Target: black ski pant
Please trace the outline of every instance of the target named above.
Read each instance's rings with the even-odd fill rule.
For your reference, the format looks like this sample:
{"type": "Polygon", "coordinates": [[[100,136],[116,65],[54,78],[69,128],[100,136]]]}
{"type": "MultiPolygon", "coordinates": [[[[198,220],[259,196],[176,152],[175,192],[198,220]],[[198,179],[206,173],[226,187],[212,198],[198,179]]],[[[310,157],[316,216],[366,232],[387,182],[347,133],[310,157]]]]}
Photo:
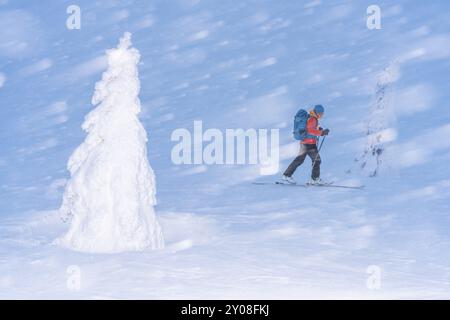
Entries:
{"type": "Polygon", "coordinates": [[[289,166],[284,173],[285,176],[291,177],[294,173],[297,168],[303,163],[307,155],[309,156],[314,164],[311,175],[311,179],[316,179],[320,177],[320,169],[321,159],[316,144],[301,144],[299,154],[292,162],[289,166]]]}

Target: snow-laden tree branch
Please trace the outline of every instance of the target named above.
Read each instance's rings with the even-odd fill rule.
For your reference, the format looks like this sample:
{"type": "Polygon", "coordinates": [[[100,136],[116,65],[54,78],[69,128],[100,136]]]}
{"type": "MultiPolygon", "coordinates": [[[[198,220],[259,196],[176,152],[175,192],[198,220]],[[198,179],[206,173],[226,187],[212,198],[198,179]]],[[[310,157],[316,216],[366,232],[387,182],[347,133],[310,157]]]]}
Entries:
{"type": "Polygon", "coordinates": [[[386,164],[387,155],[386,154],[386,145],[395,139],[397,134],[393,126],[396,121],[395,113],[392,104],[392,86],[397,80],[399,76],[399,67],[397,63],[394,63],[378,74],[374,100],[368,117],[366,123],[366,142],[362,154],[354,160],[361,170],[372,177],[377,176],[386,164]]]}

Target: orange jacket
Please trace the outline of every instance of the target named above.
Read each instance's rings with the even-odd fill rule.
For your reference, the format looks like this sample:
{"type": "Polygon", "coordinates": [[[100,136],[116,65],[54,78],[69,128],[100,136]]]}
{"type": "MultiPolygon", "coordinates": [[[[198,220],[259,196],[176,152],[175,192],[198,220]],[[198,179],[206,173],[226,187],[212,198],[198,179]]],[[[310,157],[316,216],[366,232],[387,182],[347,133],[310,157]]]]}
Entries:
{"type": "Polygon", "coordinates": [[[317,144],[317,141],[318,137],[322,135],[322,131],[319,128],[318,120],[313,114],[308,120],[307,122],[306,129],[308,135],[316,136],[317,138],[308,137],[302,140],[301,143],[304,144],[317,144]]]}

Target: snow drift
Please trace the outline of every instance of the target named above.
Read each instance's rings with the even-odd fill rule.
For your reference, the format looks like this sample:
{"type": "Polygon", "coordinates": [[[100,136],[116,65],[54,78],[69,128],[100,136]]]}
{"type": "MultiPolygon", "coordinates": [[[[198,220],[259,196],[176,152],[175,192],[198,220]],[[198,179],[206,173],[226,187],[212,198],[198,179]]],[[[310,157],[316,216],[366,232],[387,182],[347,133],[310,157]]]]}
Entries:
{"type": "Polygon", "coordinates": [[[108,253],[137,250],[148,248],[156,249],[163,247],[163,238],[161,229],[156,219],[153,207],[156,203],[155,194],[155,177],[147,158],[147,135],[137,116],[140,111],[140,101],[138,97],[140,87],[137,66],[141,57],[137,49],[131,47],[131,34],[126,32],[120,40],[118,47],[107,51],[108,69],[102,74],[102,80],[96,84],[92,104],[98,106],[86,116],[82,127],[88,134],[85,140],[70,157],[68,167],[71,177],[66,187],[60,212],[63,218],[72,221],[68,233],[55,241],[61,245],[79,251],[108,253]]]}

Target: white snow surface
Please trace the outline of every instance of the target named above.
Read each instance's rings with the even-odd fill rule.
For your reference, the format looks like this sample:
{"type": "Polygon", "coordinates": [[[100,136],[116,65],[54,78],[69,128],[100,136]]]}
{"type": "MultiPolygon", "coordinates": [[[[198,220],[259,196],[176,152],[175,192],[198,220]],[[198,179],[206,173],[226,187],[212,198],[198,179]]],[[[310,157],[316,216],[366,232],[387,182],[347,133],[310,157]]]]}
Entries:
{"type": "Polygon", "coordinates": [[[59,244],[78,251],[110,253],[131,250],[140,250],[148,247],[157,249],[163,247],[163,237],[153,207],[156,203],[155,194],[155,177],[147,158],[147,134],[136,115],[140,112],[140,102],[138,96],[140,86],[137,67],[140,57],[139,52],[131,46],[131,33],[125,33],[116,49],[108,50],[108,69],[96,85],[92,103],[96,108],[87,115],[82,127],[88,134],[85,141],[78,147],[69,159],[68,166],[71,176],[66,188],[60,212],[64,220],[72,219],[70,229],[62,238],[55,240],[59,244]]]}

